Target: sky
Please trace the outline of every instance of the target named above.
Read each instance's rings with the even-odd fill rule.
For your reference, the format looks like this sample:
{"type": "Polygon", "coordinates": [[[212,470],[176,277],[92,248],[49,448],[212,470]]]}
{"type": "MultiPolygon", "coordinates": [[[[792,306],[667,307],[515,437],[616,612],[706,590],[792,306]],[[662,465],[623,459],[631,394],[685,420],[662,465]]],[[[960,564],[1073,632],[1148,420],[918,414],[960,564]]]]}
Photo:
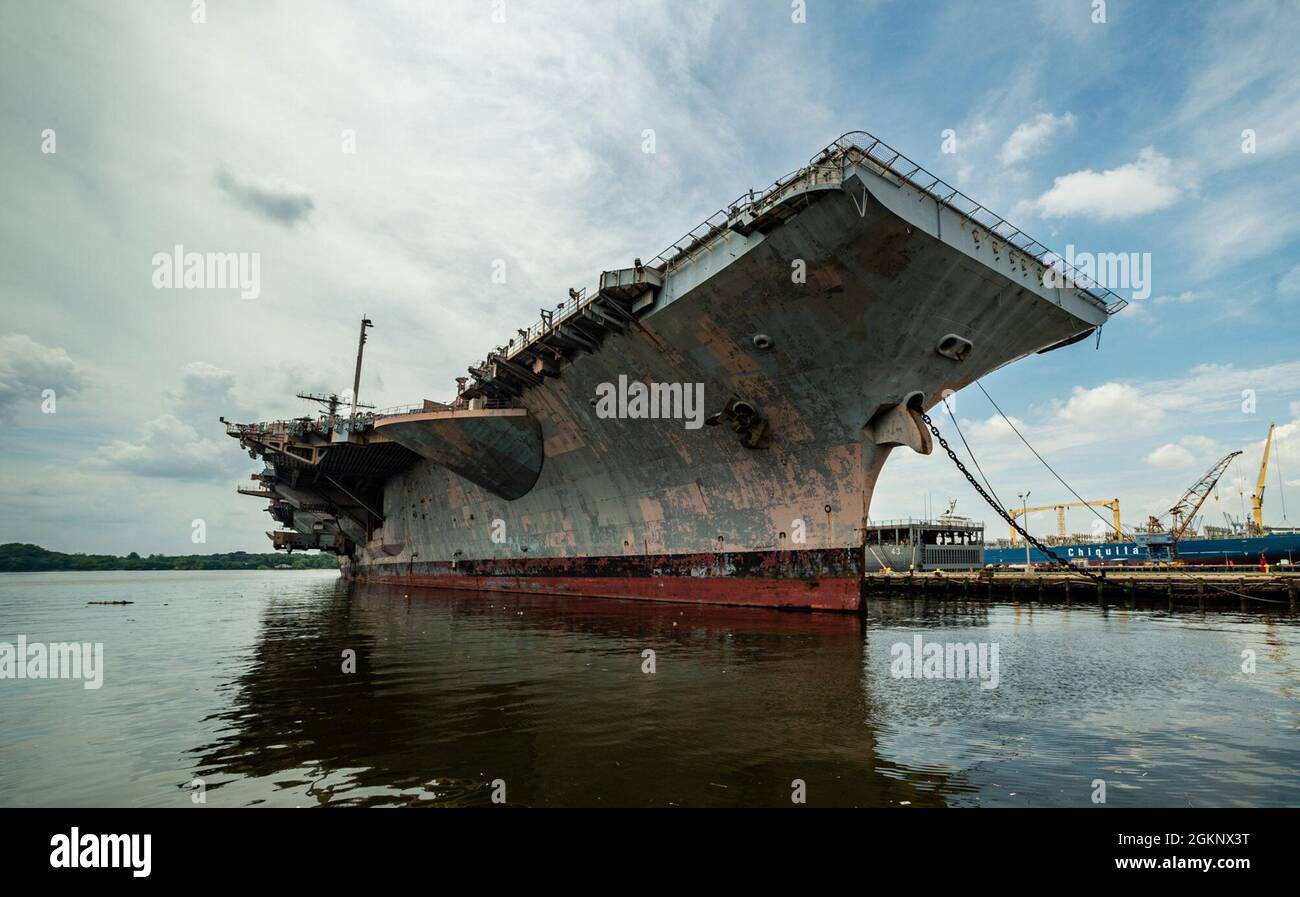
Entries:
{"type": "MultiPolygon", "coordinates": [[[[349,388],[359,316],[374,319],[360,398],[381,407],[450,398],[465,367],[602,271],[653,255],[740,193],[792,171],[844,131],[867,129],[1059,252],[1137,253],[1148,278],[1116,292],[1136,299],[1092,340],[1008,366],[981,381],[991,396],[1068,483],[1087,499],[1120,498],[1126,524],[1163,512],[1222,455],[1243,450],[1204,509],[1212,524],[1248,505],[1269,422],[1277,423],[1264,523],[1294,526],[1300,514],[1300,53],[1300,3],[1063,0],[959,2],[815,0],[315,2],[8,2],[0,6],[0,250],[0,538],[64,551],[166,553],[267,549],[265,503],[233,493],[261,465],[240,452],[218,421],[278,418],[307,412],[295,393],[349,388]],[[259,290],[159,288],[157,256],[175,248],[257,257],[259,290]]],[[[1047,505],[1072,498],[1020,441],[974,385],[954,396],[954,415],[985,473],[1005,501],[1047,505]]],[[[947,503],[1005,533],[946,458],[898,451],[887,465],[871,508],[875,519],[939,513],[947,503]]],[[[1032,515],[1033,533],[1054,531],[1054,513],[1032,515]]],[[[1070,530],[1088,531],[1089,512],[1070,511],[1070,530]]]]}

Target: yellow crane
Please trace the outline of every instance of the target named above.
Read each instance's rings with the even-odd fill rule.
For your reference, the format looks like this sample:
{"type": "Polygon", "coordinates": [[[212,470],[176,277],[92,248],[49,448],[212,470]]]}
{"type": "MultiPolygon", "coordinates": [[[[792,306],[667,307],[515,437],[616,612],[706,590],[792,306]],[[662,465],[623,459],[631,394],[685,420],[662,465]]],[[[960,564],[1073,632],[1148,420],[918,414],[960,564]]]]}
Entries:
{"type": "Polygon", "coordinates": [[[1255,490],[1251,497],[1252,519],[1247,525],[1247,531],[1253,535],[1263,535],[1262,510],[1267,469],[1275,425],[1271,422],[1267,436],[1255,490]]]}
{"type": "MultiPolygon", "coordinates": [[[[1066,537],[1065,520],[1065,512],[1067,508],[1084,507],[1103,507],[1110,508],[1112,512],[1113,530],[1113,537],[1117,540],[1122,538],[1120,515],[1120,503],[1118,498],[1113,499],[1082,502],[1061,503],[1052,505],[1023,508],[1012,508],[1007,511],[1013,521],[1019,517],[1036,511],[1055,510],[1057,515],[1058,536],[1062,538],[1066,537]]],[[[1014,527],[1010,527],[1010,541],[1013,548],[1017,543],[1017,534],[1014,527]]]]}

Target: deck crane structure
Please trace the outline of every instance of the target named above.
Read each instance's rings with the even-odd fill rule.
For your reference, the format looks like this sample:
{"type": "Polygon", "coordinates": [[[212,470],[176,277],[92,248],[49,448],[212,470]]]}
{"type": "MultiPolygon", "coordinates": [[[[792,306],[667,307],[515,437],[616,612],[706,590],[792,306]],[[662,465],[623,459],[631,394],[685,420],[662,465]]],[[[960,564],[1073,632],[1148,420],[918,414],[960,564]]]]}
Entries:
{"type": "Polygon", "coordinates": [[[1262,535],[1264,532],[1262,520],[1262,511],[1267,469],[1275,425],[1271,422],[1264,448],[1263,456],[1259,470],[1255,491],[1251,496],[1252,519],[1247,522],[1246,529],[1249,535],[1262,535]]]}
{"type": "MultiPolygon", "coordinates": [[[[1021,516],[1038,511],[1055,510],[1057,515],[1058,536],[1062,539],[1066,537],[1065,520],[1065,512],[1067,508],[1084,507],[1102,507],[1109,508],[1112,512],[1113,538],[1117,540],[1122,539],[1122,533],[1120,519],[1120,504],[1118,498],[1108,500],[1062,503],[1052,505],[1023,508],[1009,508],[1008,513],[1013,521],[1021,516]]],[[[1010,527],[1010,542],[1012,547],[1017,546],[1017,533],[1014,527],[1010,527]]]]}
{"type": "Polygon", "coordinates": [[[1149,560],[1174,563],[1177,559],[1177,544],[1196,518],[1197,513],[1233,459],[1243,453],[1238,450],[1223,457],[1186,491],[1167,513],[1171,519],[1167,532],[1158,518],[1150,516],[1146,532],[1135,534],[1135,542],[1146,550],[1149,560]]]}
{"type": "MultiPolygon", "coordinates": [[[[1229,464],[1243,452],[1235,451],[1224,455],[1198,480],[1183,495],[1169,510],[1169,542],[1177,542],[1196,518],[1196,513],[1217,484],[1229,464]]],[[[1162,532],[1160,522],[1153,516],[1148,529],[1152,532],[1162,532]]]]}

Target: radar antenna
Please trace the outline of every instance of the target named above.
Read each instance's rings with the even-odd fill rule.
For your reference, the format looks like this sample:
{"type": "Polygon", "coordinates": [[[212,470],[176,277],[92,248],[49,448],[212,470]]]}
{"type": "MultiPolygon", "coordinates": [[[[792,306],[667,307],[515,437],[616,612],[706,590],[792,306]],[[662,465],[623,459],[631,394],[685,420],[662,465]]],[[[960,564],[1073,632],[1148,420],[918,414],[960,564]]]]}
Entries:
{"type": "MultiPolygon", "coordinates": [[[[310,393],[298,393],[295,397],[305,400],[317,402],[326,407],[329,417],[338,417],[338,408],[344,403],[344,399],[335,393],[326,394],[310,393]]],[[[355,407],[362,409],[373,409],[373,405],[358,403],[355,407]]]]}

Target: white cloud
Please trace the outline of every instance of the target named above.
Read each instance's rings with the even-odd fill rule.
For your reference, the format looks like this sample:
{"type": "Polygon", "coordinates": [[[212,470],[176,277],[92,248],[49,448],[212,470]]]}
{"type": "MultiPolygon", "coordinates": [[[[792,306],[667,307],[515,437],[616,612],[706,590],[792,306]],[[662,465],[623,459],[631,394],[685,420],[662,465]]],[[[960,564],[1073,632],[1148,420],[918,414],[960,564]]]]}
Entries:
{"type": "MultiPolygon", "coordinates": [[[[991,445],[1003,445],[1020,442],[1008,421],[996,415],[983,420],[963,420],[962,429],[972,445],[986,446],[991,445]]],[[[1008,416],[1015,429],[1029,438],[1025,421],[1014,416],[1008,416]]]]}
{"type": "MultiPolygon", "coordinates": [[[[175,414],[181,419],[194,425],[201,430],[211,427],[219,416],[223,415],[235,420],[254,414],[255,409],[235,396],[236,377],[233,372],[202,361],[195,361],[183,366],[179,389],[165,391],[163,396],[173,404],[175,414]]],[[[298,390],[289,388],[290,393],[298,390]]]]}
{"type": "Polygon", "coordinates": [[[1151,465],[1161,467],[1180,467],[1189,466],[1195,463],[1195,458],[1189,450],[1179,444],[1167,443],[1150,452],[1146,458],[1146,462],[1151,465]]]}
{"type": "Polygon", "coordinates": [[[86,461],[88,466],[118,471],[144,477],[195,480],[231,478],[234,468],[230,444],[221,444],[214,439],[201,437],[196,429],[170,414],[163,414],[145,423],[136,441],[116,440],[98,450],[86,461]]]}
{"type": "Polygon", "coordinates": [[[1128,428],[1148,426],[1160,413],[1160,409],[1152,407],[1146,395],[1131,385],[1117,382],[1109,382],[1097,387],[1089,388],[1077,386],[1072,390],[1070,398],[1057,410],[1057,416],[1062,422],[1085,428],[1108,428],[1118,425],[1128,428]]]}
{"type": "Polygon", "coordinates": [[[40,409],[45,389],[55,390],[56,400],[63,395],[76,393],[88,386],[88,381],[64,349],[49,347],[33,340],[28,335],[15,333],[0,336],[0,422],[12,422],[20,409],[25,408],[35,411],[40,409]]]}
{"type": "MultiPolygon", "coordinates": [[[[1125,318],[1141,321],[1148,328],[1160,323],[1177,320],[1181,311],[1176,308],[1158,308],[1162,306],[1176,306],[1189,304],[1205,298],[1205,294],[1197,291],[1185,290],[1175,294],[1164,294],[1153,296],[1146,300],[1140,300],[1133,294],[1129,295],[1130,304],[1124,311],[1125,318]]],[[[1234,315],[1242,310],[1243,304],[1235,303],[1231,305],[1216,305],[1213,310],[1224,316],[1234,315]]]]}
{"type": "Polygon", "coordinates": [[[94,450],[86,462],[90,467],[128,473],[141,477],[189,480],[217,480],[230,478],[234,472],[248,467],[231,440],[226,438],[216,419],[223,414],[233,419],[251,418],[251,411],[236,398],[236,376],[231,372],[210,364],[196,361],[182,367],[180,388],[161,390],[161,396],[172,408],[143,423],[134,439],[115,440],[94,450]]]}
{"type": "Polygon", "coordinates": [[[1184,304],[1196,301],[1202,296],[1197,292],[1188,290],[1174,295],[1161,295],[1153,298],[1152,302],[1156,304],[1164,304],[1175,303],[1184,304]]]}
{"type": "Polygon", "coordinates": [[[1152,466],[1186,467],[1195,464],[1199,461],[1208,464],[1210,455],[1217,460],[1223,453],[1219,442],[1212,438],[1200,435],[1188,435],[1179,439],[1177,443],[1165,443],[1146,455],[1146,462],[1152,466]]]}
{"type": "Polygon", "coordinates": [[[1189,435],[1180,440],[1181,445],[1203,455],[1218,451],[1220,445],[1218,441],[1209,437],[1197,435],[1189,435]]]}
{"type": "Polygon", "coordinates": [[[1041,113],[1032,120],[1019,124],[1003,144],[999,158],[1004,165],[1012,165],[1038,154],[1043,150],[1048,142],[1057,132],[1074,128],[1075,119],[1072,113],[1067,112],[1059,117],[1049,113],[1041,113]]]}
{"type": "Polygon", "coordinates": [[[1103,219],[1129,218],[1167,208],[1177,201],[1182,192],[1185,173],[1179,172],[1173,162],[1152,147],[1141,149],[1137,161],[1100,172],[1089,169],[1075,172],[1056,178],[1051,188],[1028,204],[1045,218],[1060,218],[1072,216],[1088,216],[1103,219]]]}

